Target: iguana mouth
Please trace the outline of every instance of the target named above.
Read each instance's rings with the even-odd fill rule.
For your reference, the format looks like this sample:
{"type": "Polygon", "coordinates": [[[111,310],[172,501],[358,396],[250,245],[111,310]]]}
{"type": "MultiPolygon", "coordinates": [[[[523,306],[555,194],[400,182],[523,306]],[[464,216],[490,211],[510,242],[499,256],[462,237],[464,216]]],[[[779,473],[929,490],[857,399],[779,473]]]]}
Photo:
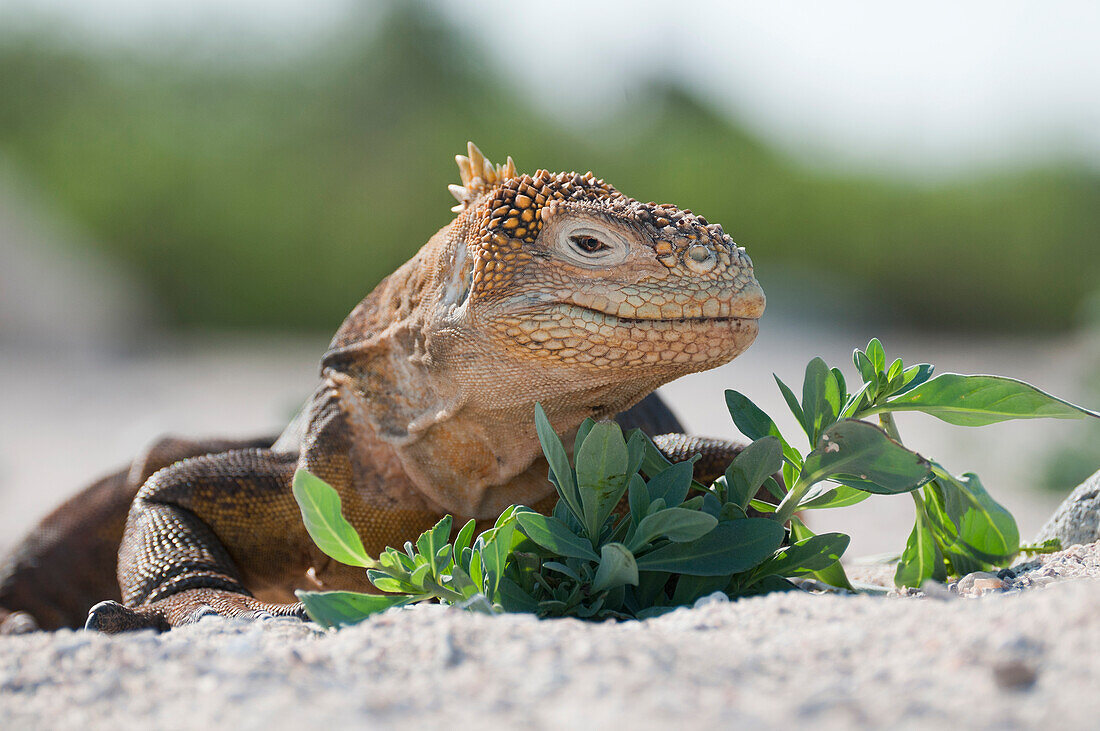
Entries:
{"type": "Polygon", "coordinates": [[[705,316],[672,318],[662,317],[651,318],[649,317],[625,316],[572,303],[564,303],[558,307],[570,314],[575,313],[580,319],[592,321],[602,324],[633,326],[653,326],[663,323],[671,325],[681,325],[688,329],[692,326],[703,324],[715,326],[730,323],[755,323],[759,322],[759,317],[741,317],[732,315],[709,317],[705,316]]]}

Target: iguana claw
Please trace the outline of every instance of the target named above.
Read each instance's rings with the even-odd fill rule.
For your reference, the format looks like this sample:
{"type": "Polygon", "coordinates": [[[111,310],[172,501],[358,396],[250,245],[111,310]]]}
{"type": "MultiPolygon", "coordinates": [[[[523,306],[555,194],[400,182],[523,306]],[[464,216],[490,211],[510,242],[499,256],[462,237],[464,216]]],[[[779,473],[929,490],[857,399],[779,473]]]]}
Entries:
{"type": "Polygon", "coordinates": [[[103,601],[92,607],[84,626],[84,630],[97,631],[109,634],[113,634],[144,629],[153,629],[159,631],[167,631],[170,627],[166,620],[158,613],[136,611],[126,607],[115,601],[103,601]]]}

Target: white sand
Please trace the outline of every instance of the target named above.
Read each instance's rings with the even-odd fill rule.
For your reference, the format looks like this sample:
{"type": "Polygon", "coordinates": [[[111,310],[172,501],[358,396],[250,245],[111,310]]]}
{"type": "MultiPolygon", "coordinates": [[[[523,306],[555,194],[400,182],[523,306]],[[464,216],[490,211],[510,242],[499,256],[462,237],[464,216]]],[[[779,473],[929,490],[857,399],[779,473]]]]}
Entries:
{"type": "Polygon", "coordinates": [[[706,598],[697,606],[644,622],[592,624],[574,620],[540,621],[527,615],[483,616],[432,605],[391,611],[358,626],[329,632],[290,619],[249,624],[213,618],[160,636],[149,631],[118,637],[66,631],[0,639],[0,728],[228,728],[239,729],[404,727],[553,728],[793,728],[796,724],[811,728],[1095,728],[1100,708],[1100,582],[1100,568],[1100,546],[1094,544],[1031,563],[1013,585],[1031,588],[973,597],[918,598],[817,595],[798,592],[732,602],[706,598]]]}

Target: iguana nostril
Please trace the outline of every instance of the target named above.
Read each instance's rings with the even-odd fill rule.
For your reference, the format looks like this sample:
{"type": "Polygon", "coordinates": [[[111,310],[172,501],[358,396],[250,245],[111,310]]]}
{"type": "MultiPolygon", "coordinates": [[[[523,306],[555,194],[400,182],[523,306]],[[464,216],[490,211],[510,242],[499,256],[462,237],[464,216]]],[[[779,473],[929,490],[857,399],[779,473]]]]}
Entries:
{"type": "Polygon", "coordinates": [[[695,244],[687,249],[685,259],[685,264],[691,269],[699,273],[703,273],[713,269],[717,262],[717,254],[710,248],[701,244],[695,244]]]}
{"type": "Polygon", "coordinates": [[[710,250],[706,247],[702,245],[693,245],[687,252],[690,257],[697,262],[703,262],[710,256],[710,250]]]}

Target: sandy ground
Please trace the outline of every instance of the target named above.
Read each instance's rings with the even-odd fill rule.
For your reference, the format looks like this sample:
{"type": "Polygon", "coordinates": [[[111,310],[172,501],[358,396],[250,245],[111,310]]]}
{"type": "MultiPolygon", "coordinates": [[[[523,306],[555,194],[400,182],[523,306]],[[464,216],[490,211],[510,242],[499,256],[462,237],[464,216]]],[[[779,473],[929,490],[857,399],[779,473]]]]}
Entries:
{"type": "Polygon", "coordinates": [[[514,615],[488,617],[433,605],[391,611],[355,627],[327,632],[292,619],[249,624],[213,618],[163,635],[146,632],[116,638],[82,631],[38,634],[0,639],[0,728],[120,729],[133,728],[435,728],[456,726],[486,728],[857,728],[1094,728],[1100,709],[1100,614],[1100,581],[1080,577],[1100,577],[1100,548],[1096,544],[1030,563],[1010,585],[1025,587],[968,599],[941,588],[933,598],[816,595],[798,592],[730,602],[721,597],[706,597],[695,606],[649,621],[597,624],[514,615]]]}

